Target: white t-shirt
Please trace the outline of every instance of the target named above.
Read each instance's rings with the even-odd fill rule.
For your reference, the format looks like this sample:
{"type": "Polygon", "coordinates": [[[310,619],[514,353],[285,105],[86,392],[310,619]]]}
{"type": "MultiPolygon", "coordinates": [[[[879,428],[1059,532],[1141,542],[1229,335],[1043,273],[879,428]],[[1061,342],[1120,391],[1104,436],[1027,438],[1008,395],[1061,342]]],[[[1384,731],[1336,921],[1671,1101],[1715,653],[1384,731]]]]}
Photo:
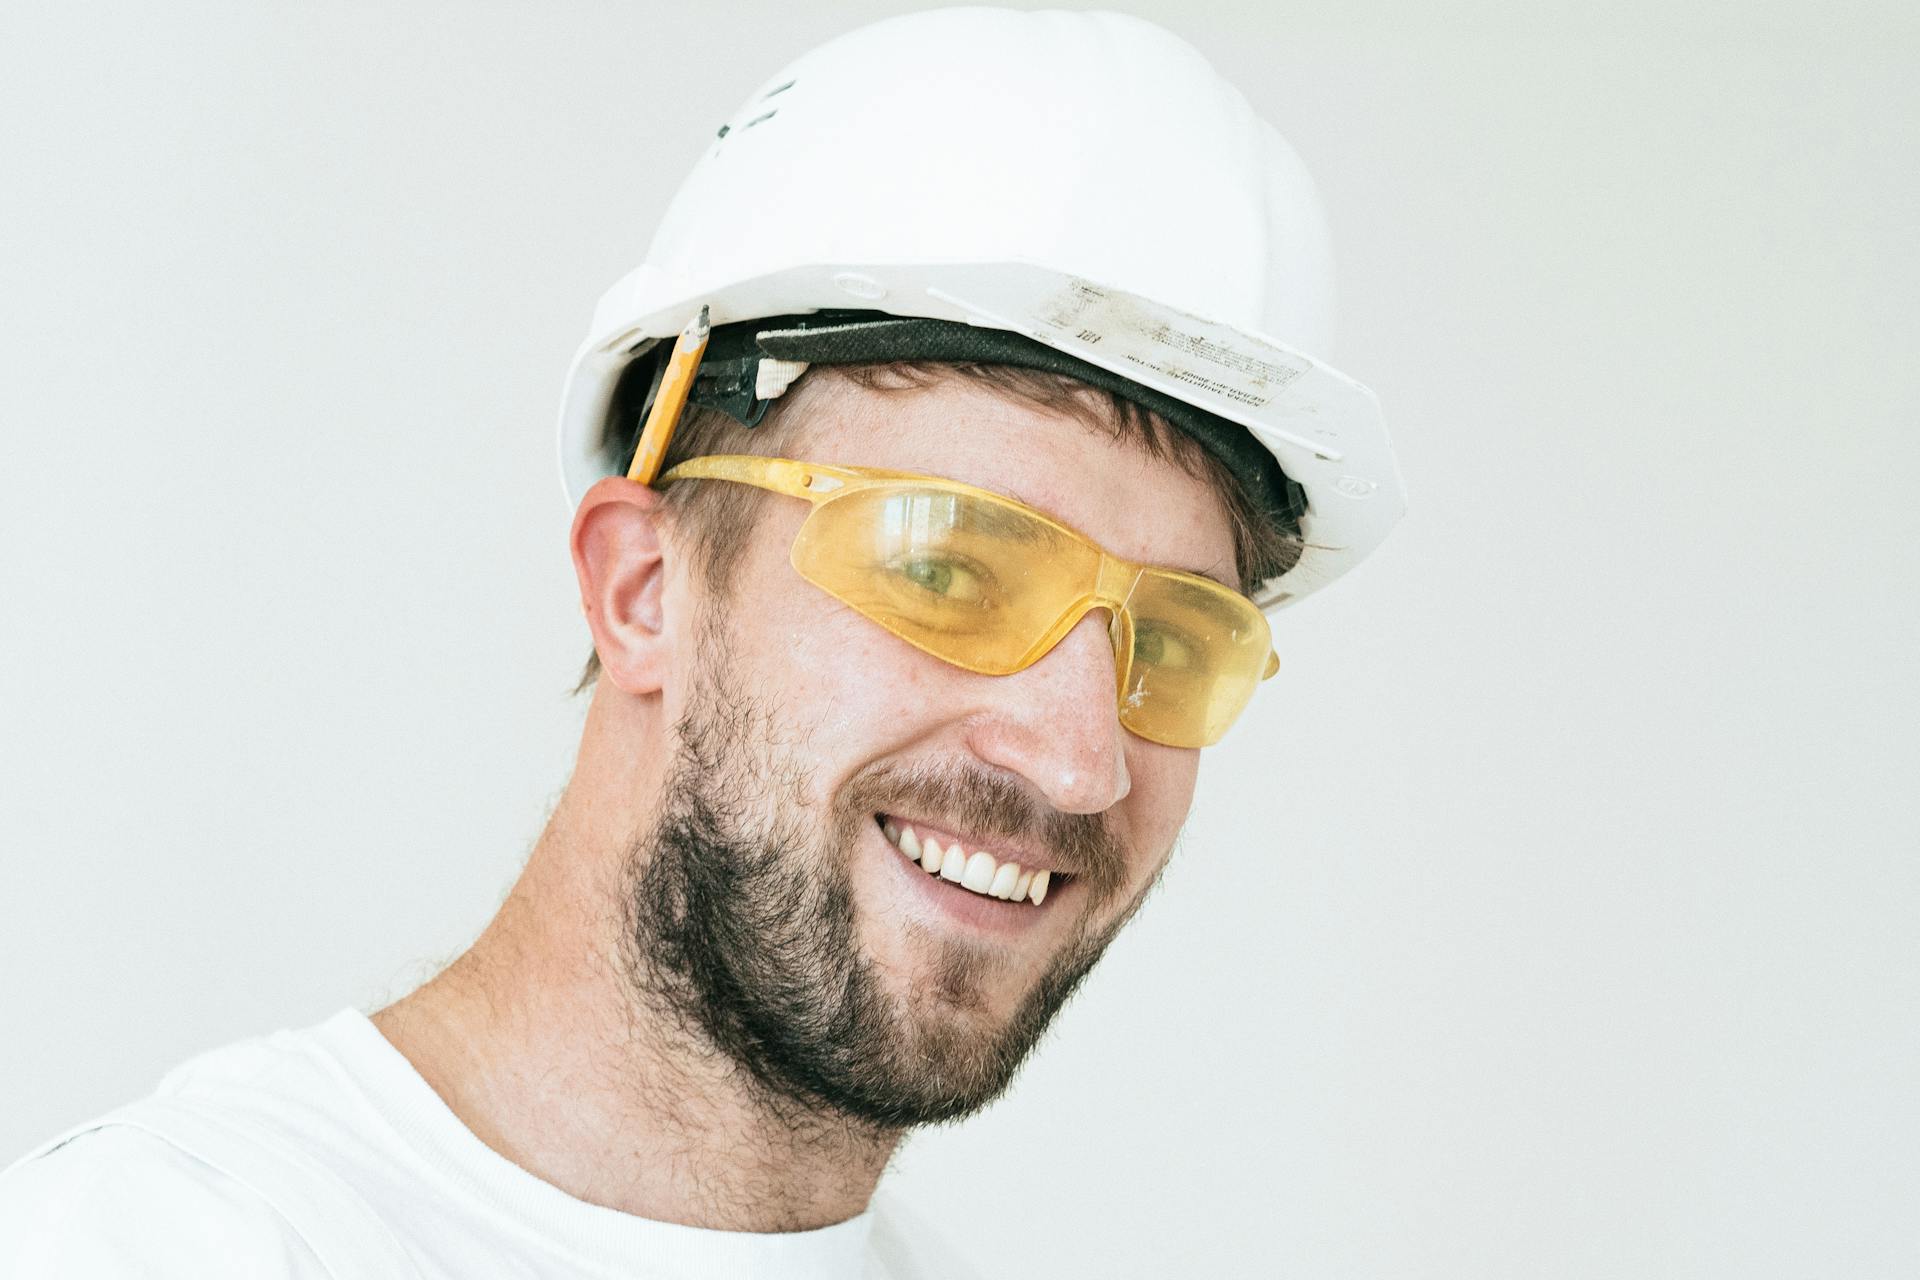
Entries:
{"type": "Polygon", "coordinates": [[[483,1277],[566,1280],[751,1280],[925,1280],[974,1274],[922,1225],[882,1198],[856,1218],[815,1231],[766,1234],[719,1231],[654,1221],[578,1200],[517,1166],[478,1140],[364,1014],[349,1009],[312,1028],[245,1041],[191,1060],[167,1075],[154,1095],[52,1142],[0,1174],[0,1275],[10,1280],[222,1280],[227,1277],[255,1280],[478,1280],[483,1277]]]}

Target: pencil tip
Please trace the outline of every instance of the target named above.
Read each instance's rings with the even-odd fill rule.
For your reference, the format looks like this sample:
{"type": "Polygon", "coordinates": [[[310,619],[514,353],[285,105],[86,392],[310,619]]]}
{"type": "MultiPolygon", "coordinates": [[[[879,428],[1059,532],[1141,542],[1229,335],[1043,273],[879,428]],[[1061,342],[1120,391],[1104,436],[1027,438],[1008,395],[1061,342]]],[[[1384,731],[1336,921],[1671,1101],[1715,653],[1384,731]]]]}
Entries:
{"type": "Polygon", "coordinates": [[[696,336],[704,335],[710,330],[710,314],[708,305],[703,303],[692,327],[696,336]]]}

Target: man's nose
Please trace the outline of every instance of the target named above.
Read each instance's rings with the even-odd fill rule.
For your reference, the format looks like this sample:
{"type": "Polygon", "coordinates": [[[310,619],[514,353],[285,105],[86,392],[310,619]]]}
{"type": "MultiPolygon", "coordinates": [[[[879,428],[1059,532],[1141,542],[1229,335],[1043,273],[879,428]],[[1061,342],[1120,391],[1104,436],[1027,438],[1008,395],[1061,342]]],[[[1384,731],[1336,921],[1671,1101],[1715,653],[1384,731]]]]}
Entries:
{"type": "Polygon", "coordinates": [[[1116,668],[1106,609],[1090,610],[1059,643],[1030,668],[987,681],[992,704],[974,718],[968,741],[981,760],[1019,774],[1041,791],[1048,803],[1061,812],[1094,813],[1108,809],[1127,795],[1131,786],[1126,757],[1129,736],[1118,721],[1116,668]]]}

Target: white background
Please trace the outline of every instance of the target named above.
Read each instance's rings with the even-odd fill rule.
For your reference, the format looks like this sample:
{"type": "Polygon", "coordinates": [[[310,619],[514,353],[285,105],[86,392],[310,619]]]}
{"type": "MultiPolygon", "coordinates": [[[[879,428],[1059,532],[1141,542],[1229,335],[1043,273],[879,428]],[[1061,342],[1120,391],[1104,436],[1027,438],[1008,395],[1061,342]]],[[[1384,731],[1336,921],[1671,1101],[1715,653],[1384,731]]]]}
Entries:
{"type": "MultiPolygon", "coordinates": [[[[1210,761],[1175,870],[1006,1102],[969,1125],[913,1139],[894,1177],[995,1275],[1417,1277],[1893,1277],[1920,1274],[1920,679],[1920,426],[1916,29],[1907,4],[1860,5],[1216,4],[1130,3],[1191,39],[1289,136],[1324,188],[1344,285],[1339,365],[1382,395],[1414,510],[1367,566],[1277,621],[1285,671],[1210,761]]],[[[551,434],[561,377],[600,290],[635,263],[675,182],[739,99],[797,51],[902,4],[699,3],[8,6],[0,38],[0,1155],[137,1092],[197,1049],[398,996],[470,940],[509,884],[566,777],[583,706],[565,695],[589,643],[576,609],[551,434]]]]}

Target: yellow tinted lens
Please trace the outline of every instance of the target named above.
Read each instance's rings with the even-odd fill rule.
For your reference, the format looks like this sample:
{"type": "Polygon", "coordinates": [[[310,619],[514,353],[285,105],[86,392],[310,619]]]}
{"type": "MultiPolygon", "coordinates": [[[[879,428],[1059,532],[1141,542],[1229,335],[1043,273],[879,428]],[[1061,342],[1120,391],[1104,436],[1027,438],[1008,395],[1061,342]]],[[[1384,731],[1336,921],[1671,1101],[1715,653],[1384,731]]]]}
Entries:
{"type": "Polygon", "coordinates": [[[1141,575],[1127,603],[1133,624],[1132,654],[1121,696],[1120,721],[1133,733],[1168,745],[1195,747],[1214,744],[1244,709],[1267,666],[1272,638],[1264,616],[1248,600],[1223,586],[1169,573],[1149,571],[1141,575]]]}
{"type": "Polygon", "coordinates": [[[1019,507],[980,496],[902,483],[860,489],[821,503],[802,527],[792,550],[792,564],[804,577],[908,642],[953,664],[984,674],[1006,674],[1024,667],[1069,606],[1090,590],[1097,577],[1100,556],[1093,547],[1019,507]]]}

